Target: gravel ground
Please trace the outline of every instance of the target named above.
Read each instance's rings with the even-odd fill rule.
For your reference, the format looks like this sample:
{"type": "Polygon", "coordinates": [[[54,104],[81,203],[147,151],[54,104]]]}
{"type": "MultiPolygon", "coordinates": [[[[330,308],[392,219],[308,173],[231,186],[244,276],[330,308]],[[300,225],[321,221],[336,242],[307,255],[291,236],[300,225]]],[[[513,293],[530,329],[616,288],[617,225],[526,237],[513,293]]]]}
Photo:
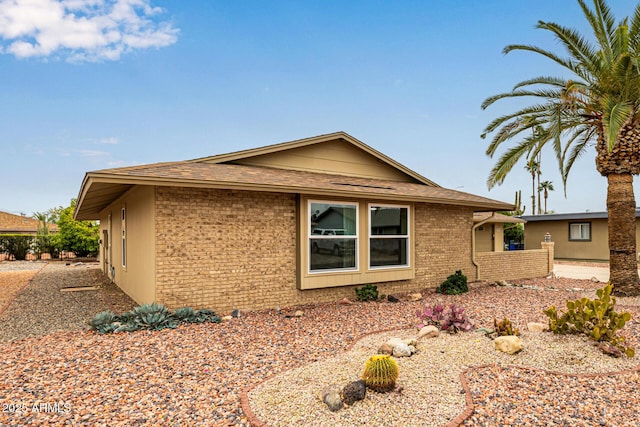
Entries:
{"type": "Polygon", "coordinates": [[[104,279],[96,263],[76,263],[54,262],[48,263],[21,261],[0,263],[0,283],[9,283],[13,288],[18,281],[16,275],[21,274],[34,274],[36,269],[40,271],[31,278],[31,283],[21,292],[12,301],[0,314],[0,340],[12,340],[37,335],[42,335],[61,330],[77,330],[87,328],[86,322],[97,313],[104,310],[125,311],[133,308],[136,304],[109,281],[104,279]],[[68,292],[60,292],[61,287],[97,286],[101,290],[68,292]]]}
{"type": "MultiPolygon", "coordinates": [[[[173,426],[211,426],[250,425],[240,403],[241,392],[255,386],[249,396],[256,396],[260,388],[292,376],[288,369],[304,369],[325,364],[324,376],[358,377],[363,361],[355,360],[352,366],[334,363],[356,351],[368,354],[381,337],[357,338],[379,330],[413,328],[415,314],[427,301],[462,304],[478,326],[490,326],[495,318],[509,317],[522,331],[528,321],[545,321],[541,310],[553,304],[564,308],[564,300],[593,295],[593,290],[603,284],[565,279],[534,279],[520,283],[544,289],[495,287],[475,283],[469,293],[459,296],[442,296],[427,291],[423,302],[334,304],[303,306],[304,317],[286,317],[301,307],[247,313],[223,324],[185,325],[173,330],[100,336],[85,330],[58,332],[0,343],[0,366],[2,370],[0,425],[173,426]],[[267,377],[273,380],[260,385],[267,377]]],[[[617,426],[640,425],[640,417],[635,410],[640,399],[637,374],[584,377],[548,374],[525,368],[499,365],[472,369],[466,375],[475,409],[464,425],[481,426],[511,425],[562,426],[598,425],[617,426]]],[[[410,395],[418,385],[438,388],[436,382],[419,381],[425,371],[442,375],[451,392],[434,391],[426,404],[417,406],[417,412],[407,408],[383,425],[440,425],[454,413],[432,416],[445,399],[460,401],[462,385],[458,379],[446,379],[449,372],[475,363],[474,354],[456,355],[455,344],[466,339],[489,340],[471,335],[442,336],[435,340],[446,353],[434,353],[425,366],[409,367],[429,352],[425,348],[401,369],[401,383],[406,384],[403,394],[377,395],[342,411],[346,414],[361,403],[370,407],[358,419],[359,425],[370,425],[385,407],[410,395]]],[[[100,298],[60,302],[59,286],[81,285],[97,280],[96,269],[48,266],[37,274],[31,283],[0,318],[1,331],[11,322],[29,329],[30,321],[18,322],[10,317],[30,318],[55,306],[45,318],[54,323],[52,316],[82,318],[72,313],[100,298]],[[54,292],[40,304],[43,294],[22,295],[48,285],[54,292]],[[6,312],[15,309],[8,320],[6,312]]],[[[633,312],[634,318],[624,330],[630,344],[640,351],[640,324],[637,320],[639,299],[619,299],[619,307],[633,312]]],[[[587,344],[573,348],[569,343],[561,355],[547,357],[551,362],[559,358],[576,361],[573,368],[580,373],[594,370],[580,361],[592,348],[587,344]]],[[[297,413],[306,416],[328,411],[311,398],[308,407],[298,407],[297,413]]],[[[313,377],[304,393],[315,396],[318,391],[313,377]]],[[[294,419],[282,419],[273,425],[295,425],[294,419]]],[[[631,361],[606,362],[637,364],[638,356],[631,361]]],[[[296,417],[296,411],[281,416],[296,417]]],[[[536,339],[526,336],[529,343],[536,339]]]]}

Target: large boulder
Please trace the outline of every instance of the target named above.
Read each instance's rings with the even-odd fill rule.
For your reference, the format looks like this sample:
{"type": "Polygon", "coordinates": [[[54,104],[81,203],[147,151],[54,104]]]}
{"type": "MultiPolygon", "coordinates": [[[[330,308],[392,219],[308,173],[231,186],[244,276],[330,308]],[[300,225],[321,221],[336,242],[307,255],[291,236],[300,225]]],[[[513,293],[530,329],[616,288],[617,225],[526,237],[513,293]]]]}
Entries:
{"type": "Polygon", "coordinates": [[[506,336],[501,336],[494,339],[494,343],[495,349],[504,352],[508,354],[514,354],[520,351],[524,348],[522,341],[519,337],[512,335],[506,336]]]}

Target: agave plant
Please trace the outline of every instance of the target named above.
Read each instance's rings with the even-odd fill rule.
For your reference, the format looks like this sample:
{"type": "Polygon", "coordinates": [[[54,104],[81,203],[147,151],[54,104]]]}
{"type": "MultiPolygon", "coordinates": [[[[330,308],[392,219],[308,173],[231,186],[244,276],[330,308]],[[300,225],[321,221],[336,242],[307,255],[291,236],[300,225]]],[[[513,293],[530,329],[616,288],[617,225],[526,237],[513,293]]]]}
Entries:
{"type": "Polygon", "coordinates": [[[198,312],[190,307],[183,307],[175,310],[173,314],[174,317],[177,321],[187,323],[200,323],[199,320],[198,312]]]}
{"type": "Polygon", "coordinates": [[[137,317],[135,321],[140,329],[144,329],[159,330],[167,328],[176,328],[177,323],[167,308],[164,305],[155,303],[149,304],[144,304],[138,307],[133,310],[137,317]]]}
{"type": "Polygon", "coordinates": [[[209,309],[202,309],[197,312],[198,314],[198,323],[210,322],[213,323],[221,323],[222,319],[211,310],[209,309]]]}
{"type": "Polygon", "coordinates": [[[117,321],[117,316],[113,312],[109,311],[105,311],[98,313],[88,322],[92,330],[93,330],[101,334],[106,334],[114,332],[118,328],[119,324],[117,321]]]}

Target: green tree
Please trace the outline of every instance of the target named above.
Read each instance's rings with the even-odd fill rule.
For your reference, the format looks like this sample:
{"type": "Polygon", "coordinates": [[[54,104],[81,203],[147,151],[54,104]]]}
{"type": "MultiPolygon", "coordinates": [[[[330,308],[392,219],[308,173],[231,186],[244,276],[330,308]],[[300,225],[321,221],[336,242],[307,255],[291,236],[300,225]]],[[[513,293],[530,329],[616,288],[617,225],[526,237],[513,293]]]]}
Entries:
{"type": "Polygon", "coordinates": [[[577,0],[593,34],[593,40],[588,40],[575,30],[555,23],[539,21],[537,27],[551,32],[566,51],[566,57],[533,45],[508,45],[503,52],[526,51],[540,55],[561,66],[570,73],[571,78],[543,76],[532,78],[516,84],[512,91],[487,98],[482,105],[483,109],[504,98],[534,97],[533,103],[516,111],[493,120],[485,129],[483,136],[494,134],[486,153],[492,157],[500,146],[516,137],[526,135],[523,139],[511,147],[499,158],[488,179],[489,187],[502,183],[511,169],[523,155],[537,155],[547,144],[551,145],[557,158],[565,190],[568,175],[575,161],[595,145],[596,169],[608,180],[607,199],[610,258],[610,277],[616,295],[640,295],[639,279],[637,270],[635,229],[635,199],[633,191],[633,175],[640,173],[640,4],[636,6],[632,17],[623,19],[617,24],[605,0],[593,0],[593,10],[582,0],[577,0]],[[535,124],[541,125],[540,132],[529,132],[535,124]]]}
{"type": "Polygon", "coordinates": [[[542,191],[544,192],[544,214],[548,214],[547,207],[548,191],[554,191],[553,181],[548,181],[548,180],[540,183],[538,189],[539,192],[542,191]]]}
{"type": "Polygon", "coordinates": [[[97,254],[99,247],[99,227],[97,223],[93,221],[78,221],[73,218],[76,204],[76,199],[72,199],[70,206],[61,210],[57,224],[59,228],[59,242],[61,250],[70,251],[79,257],[83,257],[97,254]]]}

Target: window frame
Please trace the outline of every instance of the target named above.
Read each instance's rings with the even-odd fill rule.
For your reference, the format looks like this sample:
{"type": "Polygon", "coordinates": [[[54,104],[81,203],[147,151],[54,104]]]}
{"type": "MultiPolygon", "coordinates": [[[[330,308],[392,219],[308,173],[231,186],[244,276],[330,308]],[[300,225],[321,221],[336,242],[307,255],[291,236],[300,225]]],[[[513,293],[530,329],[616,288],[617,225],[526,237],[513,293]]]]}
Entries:
{"type": "Polygon", "coordinates": [[[367,247],[367,262],[368,270],[372,271],[405,268],[411,268],[411,242],[411,205],[390,204],[369,202],[367,205],[367,232],[368,236],[367,247]],[[407,214],[406,219],[406,234],[394,235],[376,235],[372,234],[372,207],[392,208],[405,209],[407,214]],[[372,266],[371,245],[372,239],[405,239],[406,263],[404,264],[372,266]]]}
{"type": "Polygon", "coordinates": [[[315,199],[309,199],[307,202],[307,218],[305,219],[307,226],[307,246],[306,250],[307,254],[307,273],[311,275],[334,273],[348,273],[360,271],[359,255],[360,229],[360,203],[356,201],[326,200],[315,199]],[[311,217],[312,210],[311,208],[312,204],[339,205],[355,207],[355,235],[314,235],[312,232],[311,217]],[[339,268],[317,269],[313,270],[311,259],[313,251],[311,249],[312,240],[338,240],[341,239],[353,239],[354,243],[355,251],[354,255],[355,263],[354,267],[339,268]]]}
{"type": "MultiPolygon", "coordinates": [[[[568,223],[568,241],[573,242],[588,242],[592,241],[592,223],[588,221],[575,221],[568,223]],[[571,229],[573,225],[587,226],[588,232],[588,238],[572,238],[571,229]]],[[[582,234],[582,226],[581,228],[581,236],[582,234]]]]}

